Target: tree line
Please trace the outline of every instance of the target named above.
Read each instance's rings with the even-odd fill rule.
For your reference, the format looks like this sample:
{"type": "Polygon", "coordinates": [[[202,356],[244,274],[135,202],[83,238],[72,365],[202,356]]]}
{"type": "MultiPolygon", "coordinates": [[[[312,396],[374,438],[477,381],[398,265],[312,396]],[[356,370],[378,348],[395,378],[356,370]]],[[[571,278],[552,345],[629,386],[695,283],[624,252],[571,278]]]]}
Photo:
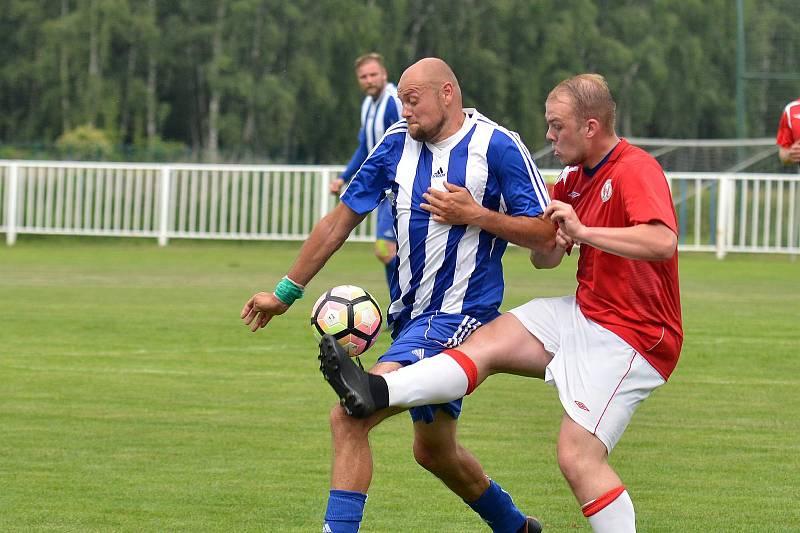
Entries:
{"type": "MultiPolygon", "coordinates": [[[[197,160],[344,163],[355,146],[361,96],[353,74],[353,58],[374,50],[384,54],[392,81],[417,58],[434,55],[448,61],[460,79],[466,105],[477,107],[486,115],[519,132],[532,149],[544,145],[543,101],[549,89],[567,76],[588,71],[604,73],[618,101],[618,130],[629,136],[692,138],[734,137],[736,129],[736,6],[733,0],[453,0],[208,0],[6,0],[0,15],[0,144],[17,146],[80,143],[94,135],[108,145],[133,147],[150,154],[184,148],[197,160]]],[[[797,0],[745,0],[749,69],[763,71],[799,71],[800,33],[794,26],[800,14],[797,0]]],[[[748,135],[772,135],[783,104],[800,95],[800,81],[782,80],[748,81],[748,135]]]]}

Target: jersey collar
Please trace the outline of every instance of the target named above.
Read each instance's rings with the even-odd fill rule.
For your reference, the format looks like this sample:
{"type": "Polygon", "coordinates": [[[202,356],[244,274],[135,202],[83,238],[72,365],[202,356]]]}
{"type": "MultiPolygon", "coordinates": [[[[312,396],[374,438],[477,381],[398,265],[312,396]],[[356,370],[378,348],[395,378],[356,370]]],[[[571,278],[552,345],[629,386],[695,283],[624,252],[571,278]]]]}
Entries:
{"type": "Polygon", "coordinates": [[[624,138],[620,138],[617,143],[603,158],[598,164],[591,168],[587,167],[583,167],[583,172],[586,176],[593,177],[601,168],[605,163],[618,157],[624,146],[628,144],[624,138]]]}

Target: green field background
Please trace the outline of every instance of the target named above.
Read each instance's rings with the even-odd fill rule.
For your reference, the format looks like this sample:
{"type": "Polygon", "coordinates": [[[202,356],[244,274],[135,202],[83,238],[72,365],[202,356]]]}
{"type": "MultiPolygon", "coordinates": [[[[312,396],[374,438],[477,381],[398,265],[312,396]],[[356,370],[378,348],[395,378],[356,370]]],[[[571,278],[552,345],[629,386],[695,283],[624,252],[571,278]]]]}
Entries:
{"type": "MultiPolygon", "coordinates": [[[[254,335],[239,320],[240,309],[252,292],[271,289],[293,260],[298,243],[228,243],[175,241],[161,249],[151,241],[24,237],[13,247],[0,247],[0,531],[320,531],[327,496],[331,455],[327,416],[335,398],[319,374],[307,316],[315,297],[333,284],[361,284],[387,305],[383,274],[368,245],[347,244],[310,285],[307,298],[254,335]]],[[[790,257],[733,255],[721,262],[706,254],[683,254],[680,259],[685,341],[681,361],[671,381],[643,404],[611,458],[634,498],[640,532],[800,531],[800,324],[800,265],[790,257]]],[[[561,410],[554,390],[538,380],[496,375],[465,401],[459,436],[524,511],[542,517],[547,532],[590,531],[557,468],[554,445],[561,410]]],[[[372,436],[376,468],[362,532],[488,532],[476,515],[412,460],[410,419],[404,413],[379,426],[372,436]]],[[[554,271],[533,271],[523,250],[511,249],[505,259],[507,279],[505,309],[534,297],[566,294],[574,290],[574,257],[554,271]]],[[[370,365],[389,340],[383,333],[378,346],[363,358],[370,365]]]]}

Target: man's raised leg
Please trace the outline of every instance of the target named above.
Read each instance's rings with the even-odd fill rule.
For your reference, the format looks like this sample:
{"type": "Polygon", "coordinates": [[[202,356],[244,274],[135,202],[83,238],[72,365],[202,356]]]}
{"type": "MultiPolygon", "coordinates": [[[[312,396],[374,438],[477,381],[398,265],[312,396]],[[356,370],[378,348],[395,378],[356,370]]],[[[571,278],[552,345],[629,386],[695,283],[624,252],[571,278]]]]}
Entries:
{"type": "Polygon", "coordinates": [[[381,376],[368,375],[356,366],[332,338],[327,342],[324,337],[320,347],[321,370],[325,378],[338,394],[345,409],[351,416],[366,417],[376,410],[389,406],[410,407],[449,402],[469,394],[488,376],[497,372],[543,378],[545,368],[552,358],[541,342],[526,329],[513,314],[506,314],[483,326],[458,347],[381,376]]]}

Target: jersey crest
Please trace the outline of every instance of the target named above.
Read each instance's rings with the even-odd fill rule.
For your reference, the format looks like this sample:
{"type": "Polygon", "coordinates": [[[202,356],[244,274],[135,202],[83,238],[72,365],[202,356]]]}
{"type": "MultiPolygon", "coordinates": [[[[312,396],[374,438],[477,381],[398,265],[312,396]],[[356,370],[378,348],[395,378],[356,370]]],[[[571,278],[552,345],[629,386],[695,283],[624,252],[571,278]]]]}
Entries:
{"type": "Polygon", "coordinates": [[[607,202],[611,197],[613,193],[612,183],[612,179],[607,179],[604,184],[601,190],[601,199],[603,203],[607,202]]]}

